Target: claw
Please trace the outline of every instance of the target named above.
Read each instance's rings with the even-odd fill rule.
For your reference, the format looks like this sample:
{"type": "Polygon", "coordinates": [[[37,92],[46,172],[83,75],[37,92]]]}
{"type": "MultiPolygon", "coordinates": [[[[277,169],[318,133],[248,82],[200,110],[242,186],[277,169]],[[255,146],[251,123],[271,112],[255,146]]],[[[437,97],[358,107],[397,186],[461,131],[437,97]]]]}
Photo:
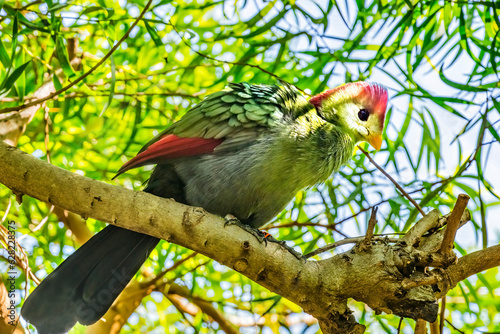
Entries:
{"type": "Polygon", "coordinates": [[[285,249],[299,260],[303,260],[306,261],[302,254],[296,251],[285,243],[287,242],[283,240],[278,240],[273,237],[273,236],[266,232],[262,232],[265,233],[265,240],[271,242],[279,244],[279,245],[285,249]]]}
{"type": "Polygon", "coordinates": [[[303,260],[306,261],[302,254],[296,251],[292,248],[287,245],[285,241],[275,239],[270,233],[263,231],[242,223],[233,215],[229,214],[224,217],[225,220],[224,227],[228,225],[236,225],[249,233],[255,237],[260,243],[264,242],[266,247],[267,247],[268,242],[272,242],[278,244],[289,252],[293,255],[299,260],[303,260]]]}
{"type": "Polygon", "coordinates": [[[233,215],[229,214],[227,214],[224,218],[225,221],[224,226],[225,227],[228,225],[243,225],[239,220],[238,218],[233,215]]]}
{"type": "Polygon", "coordinates": [[[234,216],[230,214],[229,214],[224,217],[225,221],[224,226],[225,227],[228,225],[235,225],[246,231],[254,236],[260,243],[265,242],[267,246],[267,241],[265,236],[263,232],[259,230],[248,225],[242,223],[234,216]]]}

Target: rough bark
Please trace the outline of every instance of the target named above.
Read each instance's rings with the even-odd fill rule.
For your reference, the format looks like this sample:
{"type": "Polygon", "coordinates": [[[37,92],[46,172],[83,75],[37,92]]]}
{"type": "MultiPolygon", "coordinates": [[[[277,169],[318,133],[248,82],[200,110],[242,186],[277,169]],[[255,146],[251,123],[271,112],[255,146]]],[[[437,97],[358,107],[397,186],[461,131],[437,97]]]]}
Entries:
{"type": "MultiPolygon", "coordinates": [[[[362,333],[365,327],[357,323],[347,306],[347,299],[352,298],[365,303],[377,313],[384,312],[432,322],[436,319],[438,308],[436,298],[444,294],[460,280],[481,270],[500,265],[500,250],[497,246],[465,256],[457,261],[434,250],[430,251],[420,247],[431,245],[440,245],[444,234],[438,229],[446,223],[447,216],[440,217],[436,210],[418,222],[407,238],[395,243],[378,241],[362,247],[356,246],[349,251],[324,260],[300,260],[277,243],[264,244],[235,225],[224,227],[224,220],[201,209],[184,205],[146,193],[133,191],[87,178],[48,164],[16,149],[0,143],[0,181],[19,196],[25,194],[76,213],[85,218],[90,217],[122,227],[161,238],[201,253],[237,271],[270,290],[294,302],[318,319],[324,333],[362,333]],[[426,274],[423,269],[431,264],[439,269],[426,274]]],[[[468,218],[467,210],[461,217],[463,225],[468,218]]]]}

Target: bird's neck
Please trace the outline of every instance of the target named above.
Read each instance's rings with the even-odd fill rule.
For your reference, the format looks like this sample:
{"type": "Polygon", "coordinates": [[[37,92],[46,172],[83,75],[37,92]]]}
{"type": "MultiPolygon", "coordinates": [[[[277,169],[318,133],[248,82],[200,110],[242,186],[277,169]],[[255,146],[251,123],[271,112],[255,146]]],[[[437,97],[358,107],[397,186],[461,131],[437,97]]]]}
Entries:
{"type": "Polygon", "coordinates": [[[289,155],[287,159],[294,159],[294,164],[296,169],[300,170],[308,180],[308,186],[325,181],[332,173],[340,169],[352,156],[355,144],[357,140],[353,134],[345,130],[339,125],[326,122],[317,114],[314,109],[295,119],[292,126],[292,130],[285,134],[284,139],[288,148],[283,155],[289,155]]]}

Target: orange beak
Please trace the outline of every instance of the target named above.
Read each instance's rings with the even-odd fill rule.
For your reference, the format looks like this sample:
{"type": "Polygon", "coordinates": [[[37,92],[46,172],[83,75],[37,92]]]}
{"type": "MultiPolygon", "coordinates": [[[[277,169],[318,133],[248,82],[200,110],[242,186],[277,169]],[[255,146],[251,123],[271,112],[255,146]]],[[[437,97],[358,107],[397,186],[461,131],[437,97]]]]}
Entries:
{"type": "Polygon", "coordinates": [[[379,149],[381,148],[383,139],[382,140],[382,135],[372,135],[374,136],[370,136],[368,139],[369,144],[377,150],[381,150],[379,149]]]}

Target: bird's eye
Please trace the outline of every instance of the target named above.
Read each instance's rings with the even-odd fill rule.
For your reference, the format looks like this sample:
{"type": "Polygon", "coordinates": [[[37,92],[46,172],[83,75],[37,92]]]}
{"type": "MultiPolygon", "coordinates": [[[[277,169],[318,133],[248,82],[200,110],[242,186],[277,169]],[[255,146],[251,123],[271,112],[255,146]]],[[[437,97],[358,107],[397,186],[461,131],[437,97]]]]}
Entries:
{"type": "Polygon", "coordinates": [[[367,121],[369,117],[370,114],[369,113],[366,109],[362,109],[358,112],[358,116],[361,121],[367,121]]]}

